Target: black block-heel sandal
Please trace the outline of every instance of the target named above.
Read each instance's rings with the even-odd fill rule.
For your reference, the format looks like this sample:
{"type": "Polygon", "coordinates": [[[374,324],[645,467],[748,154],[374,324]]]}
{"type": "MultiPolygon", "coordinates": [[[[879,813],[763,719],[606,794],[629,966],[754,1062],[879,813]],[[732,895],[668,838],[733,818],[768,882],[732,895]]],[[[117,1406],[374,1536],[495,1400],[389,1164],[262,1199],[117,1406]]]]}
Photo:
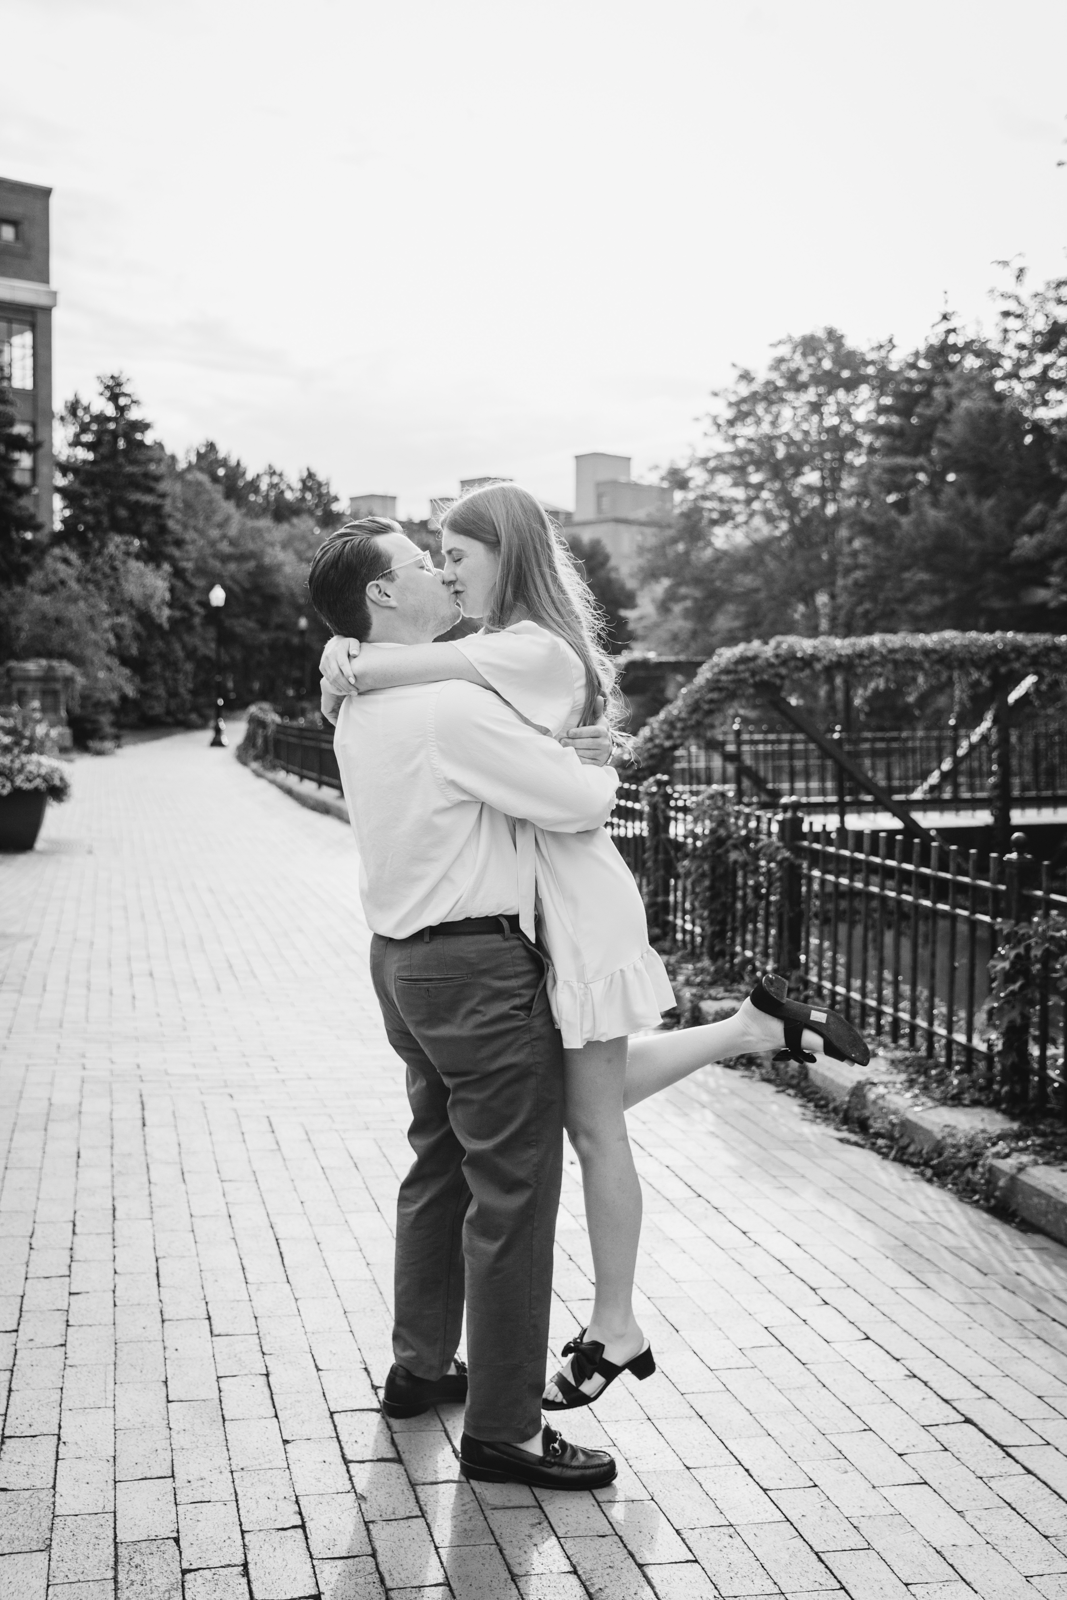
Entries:
{"type": "Polygon", "coordinates": [[[788,1000],[786,981],[777,974],[769,973],[764,975],[748,997],[755,1008],[784,1023],[785,1048],[776,1053],[775,1060],[791,1059],[799,1064],[810,1064],[815,1058],[803,1049],[802,1036],[804,1029],[818,1034],[824,1041],[826,1054],[835,1059],[865,1065],[870,1061],[870,1050],[862,1036],[845,1018],[835,1011],[788,1000]]]}
{"type": "Polygon", "coordinates": [[[590,1405],[600,1398],[610,1384],[625,1371],[643,1381],[656,1371],[656,1364],[649,1344],[626,1364],[619,1366],[605,1359],[603,1342],[595,1341],[584,1341],[585,1328],[577,1338],[570,1341],[563,1347],[562,1356],[572,1356],[571,1369],[574,1381],[561,1371],[550,1381],[564,1397],[562,1401],[542,1399],[543,1409],[547,1411],[567,1410],[590,1405]],[[587,1393],[577,1386],[595,1376],[603,1378],[602,1386],[594,1393],[587,1393]]]}

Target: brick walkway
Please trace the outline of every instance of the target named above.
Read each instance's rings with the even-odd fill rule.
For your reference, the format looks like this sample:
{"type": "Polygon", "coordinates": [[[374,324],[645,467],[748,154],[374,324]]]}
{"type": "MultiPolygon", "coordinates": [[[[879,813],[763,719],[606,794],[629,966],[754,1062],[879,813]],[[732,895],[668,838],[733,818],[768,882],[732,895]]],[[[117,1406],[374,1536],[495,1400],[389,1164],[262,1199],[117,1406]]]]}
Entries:
{"type": "MultiPolygon", "coordinates": [[[[289,1600],[295,1596],[563,1600],[777,1595],[932,1600],[1067,1595],[1067,1252],[980,1214],[841,1138],[767,1087],[714,1068],[632,1116],[647,1199],[640,1309],[661,1367],[648,1384],[618,1383],[598,1408],[568,1420],[572,1438],[610,1444],[622,1462],[618,1484],[594,1497],[465,1486],[450,1448],[461,1419],[450,1412],[387,1428],[373,1390],[388,1366],[392,1212],[397,1174],[406,1164],[403,1091],[370,995],[352,839],[339,822],[304,811],[195,734],[163,739],[75,768],[76,800],[50,811],[37,853],[0,859],[0,1150],[7,1156],[0,1214],[0,1378],[6,1411],[0,1467],[1,1600],[289,1600]]],[[[555,1348],[582,1322],[590,1290],[574,1162],[569,1163],[560,1225],[555,1348]]]]}

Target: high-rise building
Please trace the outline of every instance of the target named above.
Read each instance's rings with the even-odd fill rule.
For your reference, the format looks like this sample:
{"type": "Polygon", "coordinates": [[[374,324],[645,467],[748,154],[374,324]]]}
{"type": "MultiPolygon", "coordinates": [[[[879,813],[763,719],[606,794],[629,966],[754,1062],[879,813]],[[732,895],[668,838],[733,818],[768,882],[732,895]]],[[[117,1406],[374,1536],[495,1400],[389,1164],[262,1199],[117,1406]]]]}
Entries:
{"type": "Polygon", "coordinates": [[[567,530],[583,539],[598,539],[605,545],[614,564],[625,578],[632,580],[637,572],[642,537],[657,526],[663,527],[670,519],[673,507],[673,491],[665,486],[640,484],[631,480],[631,458],[596,452],[576,456],[575,514],[567,530]]]}
{"type": "Polygon", "coordinates": [[[0,177],[0,371],[12,390],[17,429],[27,439],[27,449],[19,468],[19,477],[33,493],[34,511],[45,530],[51,531],[53,518],[52,381],[51,314],[58,295],[50,285],[49,188],[0,177]]]}
{"type": "Polygon", "coordinates": [[[349,516],[356,520],[372,516],[395,519],[397,496],[377,494],[365,494],[351,497],[349,501],[349,516]]]}

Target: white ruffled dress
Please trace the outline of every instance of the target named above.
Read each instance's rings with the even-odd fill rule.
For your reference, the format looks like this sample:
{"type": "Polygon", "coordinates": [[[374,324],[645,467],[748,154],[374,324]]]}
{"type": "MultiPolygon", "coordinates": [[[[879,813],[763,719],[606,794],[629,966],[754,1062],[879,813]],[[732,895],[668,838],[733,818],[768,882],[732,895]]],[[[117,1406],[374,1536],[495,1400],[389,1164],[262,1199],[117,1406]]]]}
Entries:
{"type": "MultiPolygon", "coordinates": [[[[577,834],[548,833],[527,822],[516,823],[520,915],[529,932],[535,893],[543,945],[552,959],[547,991],[565,1048],[576,1049],[590,1041],[612,1039],[655,1025],[676,1000],[662,960],[649,944],[645,909],[636,882],[604,827],[577,834]]],[[[577,655],[563,640],[533,622],[521,622],[497,632],[484,632],[455,641],[455,645],[502,698],[527,720],[554,738],[580,722],[586,694],[585,672],[577,655]]]]}

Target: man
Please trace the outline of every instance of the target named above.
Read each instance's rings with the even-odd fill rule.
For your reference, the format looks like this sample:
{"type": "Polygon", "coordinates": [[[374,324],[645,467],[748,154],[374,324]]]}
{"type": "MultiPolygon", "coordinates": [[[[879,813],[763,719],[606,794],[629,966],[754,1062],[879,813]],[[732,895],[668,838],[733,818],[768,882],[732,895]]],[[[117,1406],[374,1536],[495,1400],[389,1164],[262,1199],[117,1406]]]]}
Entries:
{"type": "MultiPolygon", "coordinates": [[[[335,748],[361,859],[361,897],[372,933],[371,971],[390,1043],[406,1064],[414,1163],[397,1197],[394,1364],[385,1383],[383,1409],[391,1416],[412,1416],[436,1404],[467,1399],[460,1463],[467,1477],[570,1489],[598,1488],[617,1475],[611,1455],[570,1445],[542,1421],[554,1234],[562,1167],[563,1095],[562,1048],[545,993],[546,960],[518,929],[518,868],[511,817],[572,833],[601,825],[611,810],[617,781],[615,771],[590,765],[532,728],[490,691],[458,680],[347,697],[338,714],[335,748]],[[469,1377],[455,1361],[466,1301],[469,1377]]],[[[429,642],[452,627],[459,609],[431,560],[392,522],[371,517],[325,541],[308,574],[311,601],[339,635],[395,646],[429,642]]]]}

